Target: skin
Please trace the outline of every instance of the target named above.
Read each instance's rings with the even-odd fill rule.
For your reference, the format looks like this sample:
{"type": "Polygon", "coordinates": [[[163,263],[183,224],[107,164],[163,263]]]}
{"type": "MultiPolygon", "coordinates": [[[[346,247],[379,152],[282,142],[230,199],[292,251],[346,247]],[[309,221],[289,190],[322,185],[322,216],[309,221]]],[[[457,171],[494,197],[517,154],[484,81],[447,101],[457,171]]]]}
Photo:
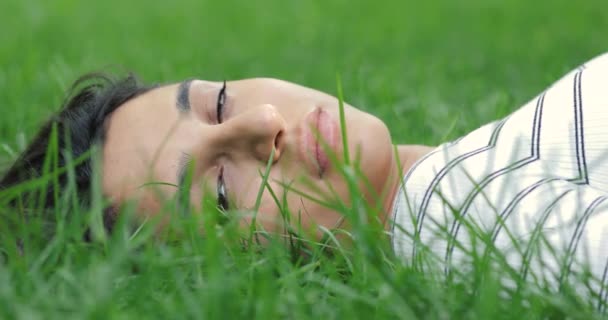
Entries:
{"type": "MultiPolygon", "coordinates": [[[[157,88],[127,102],[111,114],[106,124],[106,139],[103,149],[103,192],[117,204],[133,199],[137,204],[139,216],[146,217],[162,214],[161,203],[175,194],[178,188],[168,185],[143,186],[150,182],[163,182],[175,185],[180,184],[180,167],[189,162],[192,169],[192,187],[189,191],[192,208],[199,208],[204,191],[217,192],[218,176],[222,175],[231,210],[246,211],[253,208],[266,165],[274,147],[275,151],[269,175],[269,184],[280,199],[285,194],[289,208],[305,229],[315,230],[316,225],[347,228],[340,214],[285,188],[285,185],[322,199],[324,195],[334,194],[344,201],[349,202],[348,189],[340,173],[323,155],[333,155],[342,162],[342,138],[340,132],[338,100],[330,95],[281,80],[261,78],[226,82],[225,102],[220,120],[217,114],[217,102],[224,83],[195,80],[186,85],[178,83],[157,88]]],[[[399,145],[395,154],[387,126],[378,118],[345,104],[345,117],[349,150],[352,159],[360,158],[360,167],[370,184],[360,184],[365,200],[381,208],[379,219],[385,224],[397,189],[401,170],[406,170],[431,147],[399,145]]],[[[258,223],[268,231],[282,231],[278,207],[269,192],[264,192],[257,216],[258,223]]],[[[247,218],[243,218],[244,225],[251,221],[247,218]]]]}

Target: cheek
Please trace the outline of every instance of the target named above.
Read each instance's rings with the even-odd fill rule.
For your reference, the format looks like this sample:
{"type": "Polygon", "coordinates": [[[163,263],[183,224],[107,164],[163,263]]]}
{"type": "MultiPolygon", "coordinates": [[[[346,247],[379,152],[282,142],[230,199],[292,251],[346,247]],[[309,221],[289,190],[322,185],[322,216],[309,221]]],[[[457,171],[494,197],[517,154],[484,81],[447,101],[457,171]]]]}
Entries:
{"type": "MultiPolygon", "coordinates": [[[[341,227],[342,218],[341,214],[314,201],[293,193],[285,197],[288,209],[283,215],[279,207],[270,195],[265,195],[256,218],[258,223],[263,226],[264,230],[281,234],[285,234],[286,230],[285,226],[289,225],[292,230],[297,233],[302,233],[303,236],[314,235],[314,239],[320,239],[322,235],[322,230],[319,226],[330,229],[341,227]]],[[[314,197],[318,196],[310,194],[314,197]]],[[[322,200],[327,201],[327,199],[322,200]]]]}
{"type": "MultiPolygon", "coordinates": [[[[340,217],[338,213],[319,204],[314,199],[324,202],[335,203],[336,199],[331,199],[333,193],[325,187],[325,182],[317,184],[313,186],[298,179],[294,179],[287,189],[276,180],[270,181],[271,191],[265,188],[262,194],[259,209],[256,214],[256,221],[263,226],[266,231],[284,233],[286,223],[290,224],[292,228],[298,229],[300,225],[306,231],[315,226],[320,225],[330,228],[335,226],[340,217]],[[305,198],[299,194],[306,194],[305,198]]],[[[253,213],[261,180],[253,184],[251,188],[243,193],[239,202],[247,204],[238,208],[252,215],[253,213]]],[[[336,178],[331,177],[326,182],[330,184],[337,197],[343,198],[347,193],[343,182],[336,178]]]]}

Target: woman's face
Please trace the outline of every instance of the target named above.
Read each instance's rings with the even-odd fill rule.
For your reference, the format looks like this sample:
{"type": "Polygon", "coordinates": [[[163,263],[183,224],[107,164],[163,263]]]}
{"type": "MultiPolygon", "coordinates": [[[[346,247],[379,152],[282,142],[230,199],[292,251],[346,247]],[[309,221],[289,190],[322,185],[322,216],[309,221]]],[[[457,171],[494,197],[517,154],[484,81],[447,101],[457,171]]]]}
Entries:
{"type": "MultiPolygon", "coordinates": [[[[324,93],[288,82],[272,79],[248,79],[223,83],[196,80],[160,87],[129,101],[117,109],[108,119],[106,137],[103,153],[103,191],[117,204],[131,199],[137,202],[141,216],[160,212],[163,201],[171,197],[181,188],[186,188],[185,177],[191,177],[190,204],[199,209],[204,192],[214,192],[219,204],[240,211],[246,211],[254,207],[265,169],[274,148],[274,153],[268,177],[268,183],[280,201],[285,200],[294,221],[299,221],[304,228],[320,225],[330,228],[337,227],[342,220],[340,214],[299,194],[296,190],[320,199],[329,195],[337,196],[349,203],[348,189],[342,177],[330,160],[332,154],[342,161],[343,150],[337,99],[324,93]]],[[[362,187],[364,198],[374,204],[392,187],[387,182],[396,168],[389,132],[383,122],[377,118],[345,104],[345,118],[349,150],[353,160],[359,158],[361,169],[373,188],[362,187]]],[[[282,230],[279,207],[267,189],[263,194],[256,220],[268,231],[282,230]]],[[[378,203],[386,209],[388,201],[378,203]]]]}

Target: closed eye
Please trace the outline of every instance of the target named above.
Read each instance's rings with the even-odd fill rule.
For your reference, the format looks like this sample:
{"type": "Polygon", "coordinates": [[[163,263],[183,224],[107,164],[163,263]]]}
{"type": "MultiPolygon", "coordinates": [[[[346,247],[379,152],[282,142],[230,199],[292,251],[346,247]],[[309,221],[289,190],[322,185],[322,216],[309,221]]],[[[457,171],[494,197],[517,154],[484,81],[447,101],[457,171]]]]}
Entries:
{"type": "Polygon", "coordinates": [[[219,124],[223,122],[223,116],[224,108],[226,101],[226,80],[225,82],[224,80],[223,85],[218,94],[217,102],[216,107],[216,111],[217,123],[219,124]]]}
{"type": "Polygon", "coordinates": [[[228,200],[225,182],[224,177],[224,167],[222,166],[219,171],[217,181],[217,204],[218,208],[224,211],[226,211],[229,209],[228,200]]]}

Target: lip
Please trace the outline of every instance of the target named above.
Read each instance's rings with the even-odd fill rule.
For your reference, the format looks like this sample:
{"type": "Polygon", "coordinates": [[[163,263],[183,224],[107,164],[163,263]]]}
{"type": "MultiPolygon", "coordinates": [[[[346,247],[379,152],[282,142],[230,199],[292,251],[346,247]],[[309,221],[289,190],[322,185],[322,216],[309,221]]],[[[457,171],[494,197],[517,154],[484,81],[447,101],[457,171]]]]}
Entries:
{"type": "Polygon", "coordinates": [[[313,175],[315,175],[321,178],[326,174],[331,165],[327,151],[336,153],[338,137],[338,129],[337,124],[333,117],[326,111],[319,107],[317,107],[307,114],[304,120],[304,125],[301,132],[300,151],[300,155],[313,175]]]}

